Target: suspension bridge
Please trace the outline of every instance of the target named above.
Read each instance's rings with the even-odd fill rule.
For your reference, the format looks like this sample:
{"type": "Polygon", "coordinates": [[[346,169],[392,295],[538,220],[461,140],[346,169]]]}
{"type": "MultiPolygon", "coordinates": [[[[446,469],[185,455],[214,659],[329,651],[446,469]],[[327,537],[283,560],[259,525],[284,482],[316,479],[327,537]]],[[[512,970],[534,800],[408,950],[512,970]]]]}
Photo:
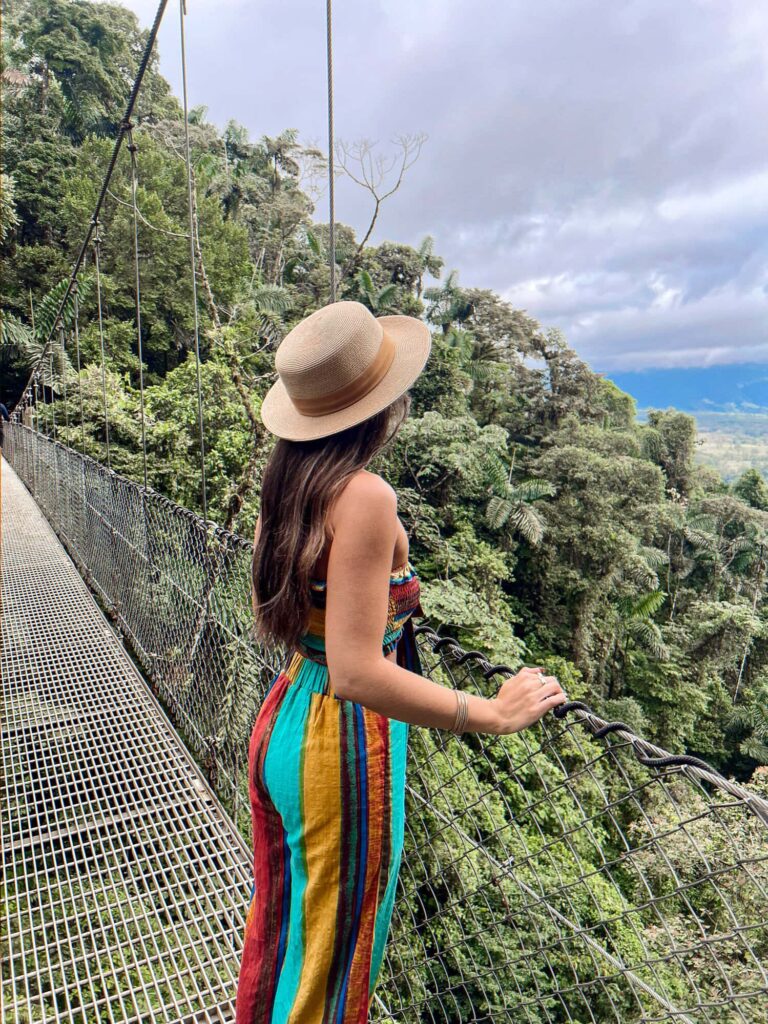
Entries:
{"type": "Polygon", "coordinates": [[[238,965],[237,951],[250,889],[249,855],[244,842],[185,748],[28,491],[5,461],[2,474],[3,738],[3,874],[5,881],[3,1000],[9,1020],[140,1020],[231,1021],[238,965]]]}
{"type": "MultiPolygon", "coordinates": [[[[133,136],[134,107],[166,6],[159,6],[99,195],[50,331],[4,437],[2,473],[3,893],[2,1020],[21,1022],[232,1022],[240,946],[251,888],[246,762],[248,730],[284,651],[261,649],[253,640],[249,596],[250,542],[206,518],[204,411],[200,395],[197,286],[207,287],[196,227],[194,178],[186,136],[190,272],[193,288],[203,515],[181,507],[148,487],[145,442],[140,483],[112,471],[108,403],[103,387],[104,461],[77,450],[76,411],[83,398],[55,390],[54,352],[68,345],[80,370],[78,281],[89,254],[95,276],[103,382],[105,353],[99,260],[103,209],[124,142],[130,158],[137,353],[143,365],[137,191],[140,157],[133,136]]],[[[413,729],[407,780],[406,846],[385,967],[370,1020],[384,1024],[495,1022],[591,1024],[679,1021],[700,1024],[764,1024],[768,1019],[768,799],[758,790],[726,778],[701,759],[657,748],[621,722],[607,722],[580,701],[569,701],[531,729],[511,737],[463,736],[413,729]]],[[[416,631],[425,673],[443,683],[491,696],[508,669],[423,626],[416,631]]],[[[188,124],[183,0],[179,8],[185,129],[188,124]]],[[[333,153],[331,30],[328,4],[329,146],[333,153]]],[[[141,376],[141,437],[147,439],[141,376]]]]}
{"type": "MultiPolygon", "coordinates": [[[[250,883],[245,771],[247,730],[280,654],[256,648],[249,628],[249,544],[33,428],[6,424],[2,483],[4,952],[2,963],[4,1021],[230,1021],[250,883]],[[238,707],[227,683],[235,673],[238,707]]],[[[511,737],[456,736],[414,729],[407,780],[407,839],[386,969],[372,1020],[384,1022],[617,1021],[764,1022],[768,1006],[768,800],[692,757],[667,753],[574,700],[532,729],[511,737]]],[[[421,626],[417,631],[425,673],[442,682],[491,695],[506,669],[421,626]]]]}

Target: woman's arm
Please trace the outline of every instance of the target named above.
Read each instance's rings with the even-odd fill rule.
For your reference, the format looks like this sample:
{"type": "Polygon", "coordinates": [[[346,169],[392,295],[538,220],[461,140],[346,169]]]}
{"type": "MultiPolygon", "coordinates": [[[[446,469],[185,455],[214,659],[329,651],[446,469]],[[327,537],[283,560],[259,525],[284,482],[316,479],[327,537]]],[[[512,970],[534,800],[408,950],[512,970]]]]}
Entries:
{"type": "MultiPolygon", "coordinates": [[[[372,473],[359,473],[349,482],[335,504],[331,515],[334,537],[328,563],[325,624],[326,654],[331,685],[337,697],[352,700],[388,717],[423,726],[450,729],[456,719],[457,699],[454,690],[410,671],[383,656],[382,644],[387,622],[390,576],[397,529],[397,497],[390,485],[372,473]]],[[[467,693],[468,713],[467,730],[491,733],[510,733],[526,727],[567,698],[553,676],[542,686],[536,669],[525,669],[504,683],[496,698],[490,699],[467,693]]]]}

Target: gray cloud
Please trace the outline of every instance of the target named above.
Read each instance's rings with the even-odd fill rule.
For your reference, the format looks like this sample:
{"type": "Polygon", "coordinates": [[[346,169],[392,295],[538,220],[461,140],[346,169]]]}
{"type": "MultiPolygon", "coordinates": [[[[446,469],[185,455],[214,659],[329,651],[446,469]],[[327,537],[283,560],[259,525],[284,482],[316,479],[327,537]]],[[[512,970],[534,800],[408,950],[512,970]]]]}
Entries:
{"type": "MultiPolygon", "coordinates": [[[[339,138],[378,138],[385,149],[394,134],[425,130],[430,139],[404,187],[384,210],[376,237],[418,242],[427,232],[466,285],[492,287],[548,325],[560,326],[581,354],[600,370],[768,360],[767,240],[768,228],[768,138],[763,125],[768,102],[768,12],[761,0],[543,0],[536,4],[515,0],[351,3],[337,0],[335,11],[336,122],[339,138]]],[[[192,0],[188,22],[191,101],[207,103],[217,124],[233,116],[258,136],[296,126],[305,139],[325,142],[324,6],[307,0],[269,0],[259,5],[192,0]]],[[[347,183],[339,185],[338,216],[361,230],[366,221],[366,200],[347,183]]],[[[163,71],[178,83],[177,18],[170,9],[160,42],[163,71]]],[[[155,3],[131,0],[145,24],[155,3]]]]}

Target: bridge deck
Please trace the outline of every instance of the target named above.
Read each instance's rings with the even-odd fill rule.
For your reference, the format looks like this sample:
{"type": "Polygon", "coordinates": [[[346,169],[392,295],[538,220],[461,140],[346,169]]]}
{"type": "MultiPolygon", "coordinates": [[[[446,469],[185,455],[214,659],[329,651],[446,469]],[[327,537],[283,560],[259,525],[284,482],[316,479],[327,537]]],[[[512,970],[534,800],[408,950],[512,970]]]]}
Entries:
{"type": "Polygon", "coordinates": [[[232,1020],[240,944],[251,883],[248,851],[180,742],[37,506],[12,469],[2,462],[2,678],[4,709],[2,736],[2,867],[4,876],[2,974],[3,1020],[10,1022],[223,1022],[232,1020]]]}

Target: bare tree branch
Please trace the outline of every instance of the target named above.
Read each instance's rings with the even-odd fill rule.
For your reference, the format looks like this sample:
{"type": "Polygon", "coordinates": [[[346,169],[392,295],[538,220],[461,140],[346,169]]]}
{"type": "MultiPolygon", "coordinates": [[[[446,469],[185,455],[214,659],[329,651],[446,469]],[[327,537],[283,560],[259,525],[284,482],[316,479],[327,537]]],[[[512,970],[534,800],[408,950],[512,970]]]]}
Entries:
{"type": "Polygon", "coordinates": [[[355,271],[361,255],[374,230],[382,203],[396,192],[402,184],[405,174],[416,161],[427,138],[425,132],[414,135],[400,135],[392,141],[400,151],[388,157],[374,151],[377,143],[368,139],[362,139],[353,143],[338,142],[336,146],[336,158],[341,169],[350,179],[371,194],[374,204],[370,223],[354,254],[341,269],[340,281],[349,276],[355,271]],[[394,182],[390,185],[385,184],[394,171],[394,182]]]}

